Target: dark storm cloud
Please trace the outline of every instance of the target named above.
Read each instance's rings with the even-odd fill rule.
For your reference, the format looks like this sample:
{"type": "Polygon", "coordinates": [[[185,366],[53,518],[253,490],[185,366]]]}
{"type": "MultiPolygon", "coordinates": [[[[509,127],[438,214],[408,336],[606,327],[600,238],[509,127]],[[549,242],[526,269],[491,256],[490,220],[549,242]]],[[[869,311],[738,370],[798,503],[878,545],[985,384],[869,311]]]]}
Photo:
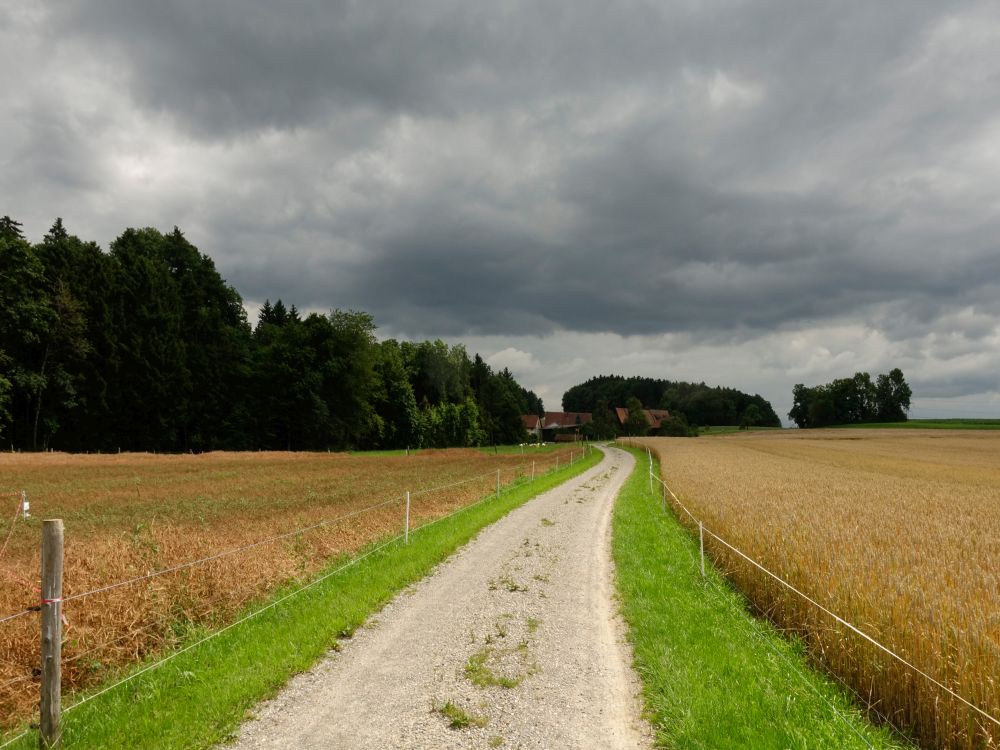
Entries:
{"type": "MultiPolygon", "coordinates": [[[[1000,213],[995,209],[1000,168],[1000,107],[992,95],[1000,78],[1000,13],[990,3],[886,2],[489,2],[156,2],[68,0],[50,5],[0,7],[0,80],[9,94],[0,128],[4,212],[21,215],[40,232],[57,213],[70,214],[70,227],[105,243],[129,224],[180,225],[250,301],[281,297],[304,308],[356,307],[372,311],[380,325],[399,334],[505,336],[567,332],[690,336],[717,345],[766,337],[772,354],[786,342],[803,362],[803,379],[846,365],[878,345],[826,340],[828,330],[854,330],[908,361],[954,361],[995,344],[998,315],[1000,213]]],[[[954,373],[930,378],[945,392],[986,386],[957,365],[954,373]]]]}
{"type": "Polygon", "coordinates": [[[311,125],[337,108],[377,107],[392,110],[419,110],[435,105],[434,81],[456,56],[464,57],[470,52],[457,29],[439,28],[425,29],[423,33],[408,24],[407,12],[379,11],[375,4],[344,2],[302,2],[294,4],[228,2],[210,3],[170,1],[146,4],[125,1],[100,3],[74,2],[55,18],[62,33],[76,35],[107,50],[108,59],[119,62],[126,70],[131,95],[142,106],[165,111],[206,139],[256,131],[267,127],[292,128],[311,125]]]}

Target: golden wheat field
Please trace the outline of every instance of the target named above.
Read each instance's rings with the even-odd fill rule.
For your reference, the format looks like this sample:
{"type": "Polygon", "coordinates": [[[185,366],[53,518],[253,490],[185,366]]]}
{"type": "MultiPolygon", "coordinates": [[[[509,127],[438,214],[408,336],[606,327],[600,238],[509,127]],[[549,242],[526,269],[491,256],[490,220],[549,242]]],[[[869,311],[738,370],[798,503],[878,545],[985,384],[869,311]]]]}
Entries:
{"type": "MultiPolygon", "coordinates": [[[[115,670],[172,645],[187,626],[218,626],[277,587],[311,575],[334,559],[404,530],[405,492],[411,491],[411,528],[483,497],[495,490],[498,468],[504,485],[535,470],[538,474],[568,460],[573,448],[493,454],[470,449],[423,451],[408,455],[269,453],[222,453],[180,456],[129,454],[109,456],[50,454],[0,455],[0,618],[21,613],[38,603],[41,518],[63,518],[65,531],[63,686],[67,691],[99,683],[115,670]],[[283,535],[289,536],[170,573],[76,599],[87,592],[283,535]],[[28,492],[31,518],[14,520],[22,489],[28,492]],[[289,533],[315,526],[304,533],[289,533]]],[[[31,612],[0,622],[0,727],[29,717],[38,700],[38,615],[31,612]]]]}
{"type": "MultiPolygon", "coordinates": [[[[700,439],[653,438],[642,441],[660,457],[664,480],[704,526],[995,718],[1000,716],[1000,432],[924,431],[917,430],[855,431],[832,430],[764,432],[700,439]]],[[[784,628],[801,635],[809,651],[858,695],[862,703],[928,747],[995,748],[1000,742],[1000,727],[807,603],[706,535],[706,550],[762,613],[784,628]]]]}

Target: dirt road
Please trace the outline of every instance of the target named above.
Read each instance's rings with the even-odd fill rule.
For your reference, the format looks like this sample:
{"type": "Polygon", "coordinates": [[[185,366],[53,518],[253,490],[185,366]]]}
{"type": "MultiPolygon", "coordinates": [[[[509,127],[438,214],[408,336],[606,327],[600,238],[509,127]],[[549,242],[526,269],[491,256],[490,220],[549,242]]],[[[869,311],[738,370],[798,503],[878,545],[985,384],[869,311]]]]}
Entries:
{"type": "Polygon", "coordinates": [[[616,495],[634,463],[630,454],[608,448],[601,465],[539,497],[492,525],[424,580],[404,592],[355,635],[340,652],[296,679],[242,728],[236,748],[351,748],[476,748],[628,749],[649,747],[649,730],[639,718],[637,685],[615,611],[610,546],[610,515],[616,495]]]}

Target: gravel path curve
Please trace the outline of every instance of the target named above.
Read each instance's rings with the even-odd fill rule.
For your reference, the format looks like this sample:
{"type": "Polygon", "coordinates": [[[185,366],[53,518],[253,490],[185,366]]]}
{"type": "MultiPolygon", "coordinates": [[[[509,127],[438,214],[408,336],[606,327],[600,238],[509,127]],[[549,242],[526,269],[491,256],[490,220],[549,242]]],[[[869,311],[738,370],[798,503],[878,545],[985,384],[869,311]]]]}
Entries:
{"type": "Polygon", "coordinates": [[[649,728],[639,717],[638,687],[614,601],[613,570],[610,555],[610,518],[615,497],[635,463],[630,454],[606,447],[604,460],[596,467],[533,500],[487,528],[427,578],[403,592],[346,642],[341,650],[310,671],[294,678],[279,696],[261,706],[255,719],[242,726],[236,748],[358,749],[415,748],[531,748],[630,749],[651,747],[649,728]]]}

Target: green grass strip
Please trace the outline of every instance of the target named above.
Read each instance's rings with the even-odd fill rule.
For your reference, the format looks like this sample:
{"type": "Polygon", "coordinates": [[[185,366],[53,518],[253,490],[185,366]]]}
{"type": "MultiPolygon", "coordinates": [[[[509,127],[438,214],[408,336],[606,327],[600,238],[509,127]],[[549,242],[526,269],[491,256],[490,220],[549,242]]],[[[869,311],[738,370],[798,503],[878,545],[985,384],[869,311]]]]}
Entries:
{"type": "Polygon", "coordinates": [[[912,419],[901,422],[877,423],[858,423],[832,426],[838,429],[901,429],[952,430],[1000,430],[1000,420],[983,418],[957,418],[953,419],[912,419]]]}
{"type": "Polygon", "coordinates": [[[576,442],[549,442],[541,444],[506,445],[492,446],[483,446],[477,449],[488,455],[503,454],[519,454],[529,458],[536,455],[542,455],[562,450],[571,450],[579,454],[588,444],[581,441],[576,442]]]}
{"type": "MultiPolygon", "coordinates": [[[[597,449],[584,459],[554,472],[505,488],[499,499],[489,499],[411,532],[408,547],[398,540],[370,547],[368,556],[334,574],[343,559],[329,568],[323,581],[207,641],[64,715],[63,748],[142,748],[173,749],[206,748],[231,738],[258,702],[276,694],[292,675],[308,669],[406,586],[421,579],[480,530],[532,498],[599,463],[602,456],[597,449]]],[[[32,731],[10,748],[37,748],[38,734],[32,731]]],[[[188,646],[209,634],[203,631],[189,634],[188,646]]],[[[272,596],[272,604],[296,589],[289,588],[272,596]]]]}
{"type": "Polygon", "coordinates": [[[839,687],[810,666],[800,644],[784,639],[770,623],[751,616],[746,600],[706,561],[706,579],[701,578],[698,543],[663,506],[658,483],[651,494],[647,477],[649,462],[644,452],[633,451],[638,463],[620,494],[613,517],[613,551],[623,615],[628,625],[636,667],[642,681],[645,712],[654,729],[657,747],[685,749],[728,748],[787,749],[906,748],[911,746],[886,729],[872,725],[839,687]]]}

